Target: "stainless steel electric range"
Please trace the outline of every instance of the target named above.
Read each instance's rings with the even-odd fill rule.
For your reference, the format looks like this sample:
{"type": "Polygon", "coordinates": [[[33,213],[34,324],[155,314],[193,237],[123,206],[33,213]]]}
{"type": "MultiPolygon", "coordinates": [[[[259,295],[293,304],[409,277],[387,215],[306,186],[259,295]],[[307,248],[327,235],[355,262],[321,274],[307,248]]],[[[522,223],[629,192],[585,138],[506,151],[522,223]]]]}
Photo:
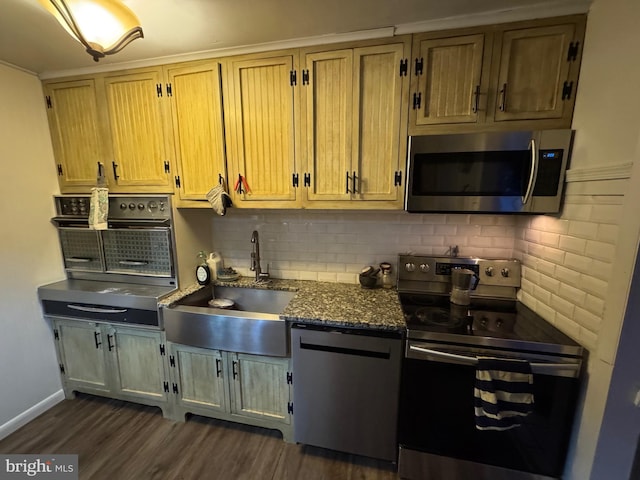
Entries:
{"type": "Polygon", "coordinates": [[[403,361],[399,431],[399,472],[402,479],[538,479],[561,478],[572,425],[584,352],[583,348],[517,300],[517,291],[520,286],[521,266],[517,260],[495,260],[455,257],[434,257],[423,255],[399,255],[398,292],[407,326],[405,356],[403,361]],[[528,360],[533,374],[534,411],[526,417],[520,427],[505,431],[476,430],[474,412],[474,380],[478,356],[528,360]],[[451,273],[456,267],[471,270],[478,281],[468,306],[450,303],[451,273]]]}

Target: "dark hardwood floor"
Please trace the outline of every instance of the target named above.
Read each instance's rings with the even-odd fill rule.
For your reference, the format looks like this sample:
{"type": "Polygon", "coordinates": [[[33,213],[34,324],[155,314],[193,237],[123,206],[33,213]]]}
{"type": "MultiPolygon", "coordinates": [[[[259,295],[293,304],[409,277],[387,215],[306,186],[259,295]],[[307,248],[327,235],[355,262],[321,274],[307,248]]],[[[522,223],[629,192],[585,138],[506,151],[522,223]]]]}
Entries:
{"type": "Polygon", "coordinates": [[[0,442],[0,453],[45,454],[79,454],[79,479],[140,480],[152,479],[217,480],[255,479],[294,480],[342,480],[363,479],[384,480],[397,478],[395,467],[388,463],[312,447],[284,443],[279,432],[196,416],[191,416],[184,424],[163,419],[159,409],[120,401],[79,394],[75,400],[65,400],[0,442]]]}

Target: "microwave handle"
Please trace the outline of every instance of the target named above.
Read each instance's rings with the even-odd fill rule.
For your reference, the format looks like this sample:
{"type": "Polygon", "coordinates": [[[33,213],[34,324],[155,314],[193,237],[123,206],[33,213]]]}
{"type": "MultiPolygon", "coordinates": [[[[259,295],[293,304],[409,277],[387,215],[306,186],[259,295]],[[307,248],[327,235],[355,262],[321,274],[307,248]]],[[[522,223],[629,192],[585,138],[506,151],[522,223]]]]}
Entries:
{"type": "Polygon", "coordinates": [[[527,204],[531,197],[537,175],[538,167],[538,151],[535,139],[532,138],[529,143],[529,149],[531,153],[531,169],[527,189],[522,199],[523,204],[527,204]]]}

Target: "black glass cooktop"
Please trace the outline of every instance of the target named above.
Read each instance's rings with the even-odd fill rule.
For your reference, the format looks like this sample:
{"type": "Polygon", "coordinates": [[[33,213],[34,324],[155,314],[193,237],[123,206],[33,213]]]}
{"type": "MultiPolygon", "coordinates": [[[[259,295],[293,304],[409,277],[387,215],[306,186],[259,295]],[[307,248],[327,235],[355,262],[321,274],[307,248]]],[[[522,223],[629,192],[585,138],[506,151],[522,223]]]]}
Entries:
{"type": "Polygon", "coordinates": [[[513,347],[539,349],[534,344],[560,345],[574,347],[579,345],[552,325],[524,305],[514,300],[472,299],[471,305],[461,306],[450,303],[448,295],[414,294],[400,293],[399,297],[407,327],[408,339],[420,339],[468,343],[491,344],[495,340],[506,346],[513,347]]]}

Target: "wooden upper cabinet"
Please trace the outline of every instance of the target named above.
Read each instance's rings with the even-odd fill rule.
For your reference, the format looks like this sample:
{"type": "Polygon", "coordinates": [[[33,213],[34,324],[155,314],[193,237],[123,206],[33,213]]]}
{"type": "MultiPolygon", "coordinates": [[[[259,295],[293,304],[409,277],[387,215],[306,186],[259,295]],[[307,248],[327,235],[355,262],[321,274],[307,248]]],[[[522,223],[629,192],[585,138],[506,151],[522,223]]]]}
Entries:
{"type": "Polygon", "coordinates": [[[229,188],[235,207],[261,208],[266,207],[292,208],[299,205],[299,197],[293,179],[297,171],[296,155],[297,135],[296,123],[299,118],[299,103],[296,85],[297,55],[273,52],[273,54],[242,57],[227,60],[226,82],[223,86],[225,101],[224,107],[229,175],[229,188]],[[243,181],[237,182],[241,176],[243,181]]]}
{"type": "Polygon", "coordinates": [[[408,76],[402,73],[408,62],[410,43],[407,36],[382,45],[371,42],[367,45],[328,51],[313,47],[303,51],[303,128],[306,162],[301,181],[306,190],[305,206],[311,208],[401,208],[403,167],[406,150],[406,127],[408,76]]]}
{"type": "Polygon", "coordinates": [[[312,200],[350,200],[351,196],[352,155],[353,103],[353,52],[351,49],[306,54],[304,60],[304,76],[308,75],[305,88],[306,154],[307,165],[303,180],[310,174],[310,180],[307,184],[307,199],[312,200]]]}
{"type": "Polygon", "coordinates": [[[44,84],[48,117],[60,188],[62,193],[77,191],[86,191],[97,183],[98,162],[104,163],[106,159],[104,145],[100,130],[95,80],[91,78],[72,81],[50,82],[44,84]]]}
{"type": "Polygon", "coordinates": [[[505,31],[501,37],[501,47],[499,59],[498,90],[494,121],[561,118],[567,114],[569,119],[573,109],[567,108],[567,93],[563,94],[566,83],[568,89],[571,81],[569,77],[571,65],[574,60],[570,59],[570,46],[576,36],[576,24],[570,24],[510,30],[505,31]]]}
{"type": "Polygon", "coordinates": [[[443,32],[436,32],[414,35],[409,128],[409,135],[505,130],[510,129],[539,129],[570,128],[573,113],[586,19],[586,15],[575,15],[443,32]]]}
{"type": "Polygon", "coordinates": [[[220,63],[215,60],[197,64],[166,67],[166,77],[171,90],[170,99],[172,132],[172,145],[178,169],[174,181],[181,200],[200,200],[206,202],[205,195],[215,185],[226,178],[226,170],[220,70],[220,63]]]}
{"type": "Polygon", "coordinates": [[[104,85],[113,159],[111,165],[116,191],[133,191],[138,187],[155,187],[154,191],[172,191],[170,180],[170,162],[166,152],[163,118],[163,85],[161,68],[105,76],[104,85]]]}
{"type": "MultiPolygon", "coordinates": [[[[473,35],[449,36],[438,38],[432,34],[416,35],[414,39],[414,61],[412,67],[414,71],[414,84],[412,88],[412,108],[410,112],[412,123],[416,125],[428,125],[454,123],[473,123],[484,119],[484,108],[481,108],[481,101],[485,106],[489,72],[483,70],[486,34],[481,33],[473,35]]],[[[492,42],[488,42],[490,48],[492,42]]]]}

